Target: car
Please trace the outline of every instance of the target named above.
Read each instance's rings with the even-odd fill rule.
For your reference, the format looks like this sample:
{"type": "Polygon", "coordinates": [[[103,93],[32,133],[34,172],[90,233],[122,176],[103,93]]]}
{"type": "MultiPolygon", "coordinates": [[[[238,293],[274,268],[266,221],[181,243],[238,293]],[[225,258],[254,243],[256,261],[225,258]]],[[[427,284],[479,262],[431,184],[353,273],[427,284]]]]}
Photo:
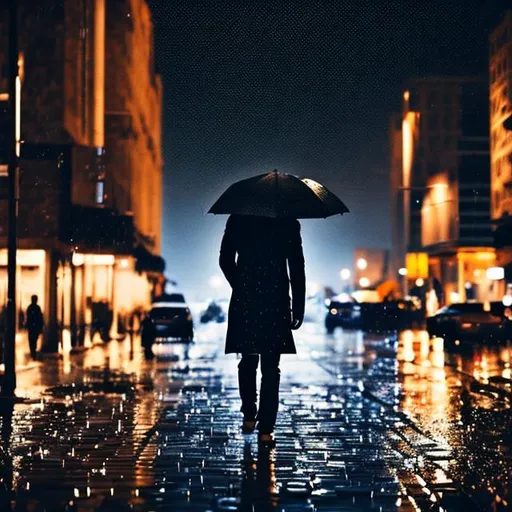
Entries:
{"type": "Polygon", "coordinates": [[[168,294],[164,294],[160,296],[155,298],[152,303],[159,303],[163,302],[170,303],[186,303],[186,301],[184,295],[180,293],[172,293],[168,294]]]}
{"type": "Polygon", "coordinates": [[[365,303],[360,305],[361,327],[364,331],[377,332],[389,332],[418,327],[422,324],[423,319],[421,309],[412,300],[397,299],[395,300],[387,300],[382,302],[372,303],[365,303]]]}
{"type": "Polygon", "coordinates": [[[358,328],[358,318],[357,313],[354,309],[356,303],[348,296],[344,299],[340,299],[334,298],[329,301],[327,305],[328,311],[325,318],[325,327],[328,334],[332,334],[336,327],[349,328],[358,328]]]}
{"type": "Polygon", "coordinates": [[[449,344],[459,341],[467,340],[488,341],[498,341],[504,338],[507,330],[505,322],[501,317],[491,311],[486,310],[483,303],[473,302],[468,303],[455,303],[445,306],[440,309],[432,316],[427,319],[427,330],[430,336],[442,337],[449,344]]]}
{"type": "Polygon", "coordinates": [[[149,314],[155,326],[156,336],[156,340],[179,339],[186,341],[192,341],[194,335],[192,314],[189,308],[185,302],[157,302],[152,305],[151,310],[149,314]]]}

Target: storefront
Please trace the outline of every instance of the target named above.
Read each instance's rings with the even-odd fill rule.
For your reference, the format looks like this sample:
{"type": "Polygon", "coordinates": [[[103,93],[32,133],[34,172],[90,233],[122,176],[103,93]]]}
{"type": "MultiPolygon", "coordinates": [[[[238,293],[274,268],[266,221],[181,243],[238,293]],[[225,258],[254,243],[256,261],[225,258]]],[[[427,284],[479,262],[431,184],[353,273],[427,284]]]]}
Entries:
{"type": "MultiPolygon", "coordinates": [[[[44,250],[35,249],[33,250],[17,250],[17,266],[16,271],[17,283],[16,308],[19,313],[17,320],[18,328],[22,328],[24,324],[24,315],[31,301],[31,295],[37,295],[39,304],[44,312],[46,299],[46,272],[47,268],[46,253],[44,250]]],[[[7,249],[0,249],[0,305],[4,306],[7,302],[7,289],[8,283],[7,274],[7,249]]]]}

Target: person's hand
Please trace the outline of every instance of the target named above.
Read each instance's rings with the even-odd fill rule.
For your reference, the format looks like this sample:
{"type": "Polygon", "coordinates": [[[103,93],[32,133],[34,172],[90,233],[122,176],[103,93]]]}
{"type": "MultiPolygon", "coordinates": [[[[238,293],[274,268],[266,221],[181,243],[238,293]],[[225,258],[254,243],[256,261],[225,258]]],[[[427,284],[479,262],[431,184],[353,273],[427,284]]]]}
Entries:
{"type": "Polygon", "coordinates": [[[292,321],[291,328],[292,330],[296,330],[300,328],[303,322],[304,316],[304,314],[293,314],[292,317],[292,321]]]}

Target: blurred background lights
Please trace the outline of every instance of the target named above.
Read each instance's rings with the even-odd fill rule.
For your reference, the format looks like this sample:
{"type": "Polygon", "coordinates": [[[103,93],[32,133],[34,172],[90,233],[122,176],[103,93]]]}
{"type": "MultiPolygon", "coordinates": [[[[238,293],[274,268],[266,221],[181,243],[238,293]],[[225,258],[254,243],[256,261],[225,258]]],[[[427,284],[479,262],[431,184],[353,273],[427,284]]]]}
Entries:
{"type": "Polygon", "coordinates": [[[359,270],[364,270],[367,268],[368,264],[366,259],[364,258],[359,258],[356,263],[359,270]]]}
{"type": "Polygon", "coordinates": [[[370,280],[366,277],[361,277],[359,281],[359,285],[363,288],[366,288],[370,286],[370,280]]]}

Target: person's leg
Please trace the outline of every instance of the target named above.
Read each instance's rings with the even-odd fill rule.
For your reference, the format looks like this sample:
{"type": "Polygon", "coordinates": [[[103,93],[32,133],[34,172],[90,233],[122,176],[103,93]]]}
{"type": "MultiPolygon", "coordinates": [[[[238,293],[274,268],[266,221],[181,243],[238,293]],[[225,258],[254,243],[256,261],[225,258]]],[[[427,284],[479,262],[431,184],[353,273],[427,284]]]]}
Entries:
{"type": "Polygon", "coordinates": [[[32,357],[35,358],[37,349],[37,342],[39,335],[36,331],[30,330],[29,329],[28,334],[30,352],[32,357]]]}
{"type": "Polygon", "coordinates": [[[259,356],[255,353],[250,355],[243,355],[238,367],[239,390],[242,403],[241,410],[246,420],[253,420],[256,418],[257,408],[257,399],[256,378],[257,368],[259,360],[259,356]]]}
{"type": "Polygon", "coordinates": [[[280,354],[268,354],[261,356],[261,366],[262,378],[260,396],[260,404],[258,413],[259,429],[260,434],[269,434],[273,432],[277,416],[279,401],[279,394],[280,372],[279,366],[280,358],[280,354]]]}

